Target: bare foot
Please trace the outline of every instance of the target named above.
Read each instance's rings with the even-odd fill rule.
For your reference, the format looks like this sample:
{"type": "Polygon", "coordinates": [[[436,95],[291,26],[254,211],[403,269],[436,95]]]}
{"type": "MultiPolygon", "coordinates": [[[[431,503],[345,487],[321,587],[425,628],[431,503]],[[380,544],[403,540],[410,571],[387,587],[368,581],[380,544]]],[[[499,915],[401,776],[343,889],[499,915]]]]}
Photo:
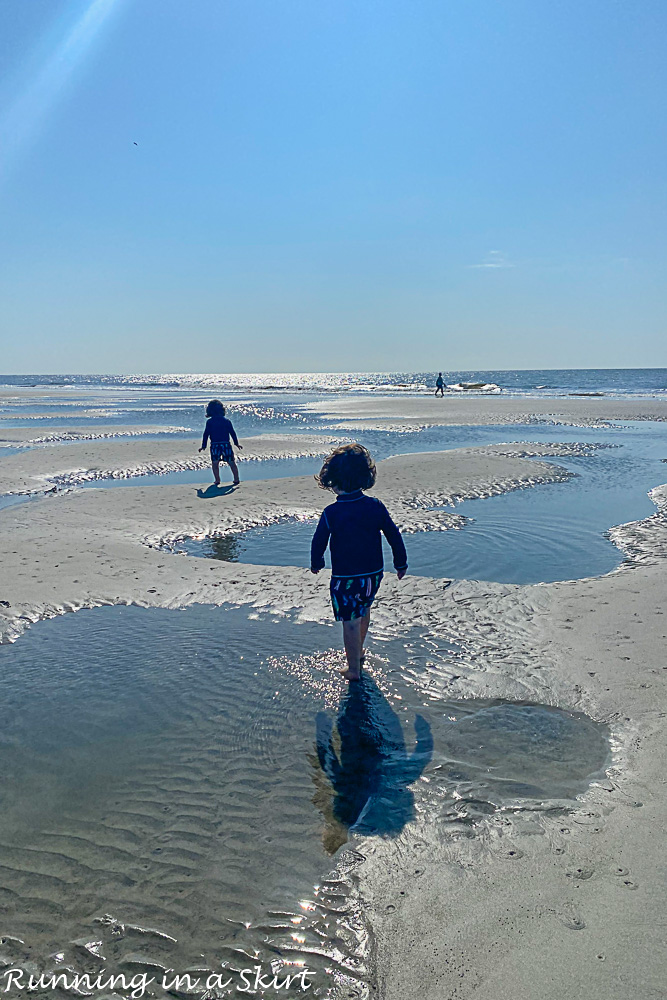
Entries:
{"type": "Polygon", "coordinates": [[[237,486],[240,485],[240,480],[234,480],[232,484],[233,486],[237,486]]]}
{"type": "Polygon", "coordinates": [[[214,484],[216,487],[220,487],[221,483],[221,481],[220,480],[216,480],[215,479],[214,484]]]}
{"type": "Polygon", "coordinates": [[[349,681],[360,681],[360,672],[353,672],[349,667],[347,669],[340,671],[341,676],[349,681]]]}

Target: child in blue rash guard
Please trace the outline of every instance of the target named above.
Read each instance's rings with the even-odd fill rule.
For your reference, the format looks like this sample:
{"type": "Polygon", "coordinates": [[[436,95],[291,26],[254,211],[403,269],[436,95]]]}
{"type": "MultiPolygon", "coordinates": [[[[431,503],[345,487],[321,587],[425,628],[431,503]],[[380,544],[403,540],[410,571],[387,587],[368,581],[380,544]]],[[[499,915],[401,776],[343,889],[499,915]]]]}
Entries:
{"type": "Polygon", "coordinates": [[[206,415],[207,419],[202,441],[202,445],[199,449],[200,452],[206,449],[208,440],[210,439],[210,452],[212,468],[216,487],[220,485],[219,465],[221,460],[229,465],[233,475],[233,485],[239,485],[239,473],[231,443],[230,436],[238,449],[242,450],[231,422],[225,415],[225,408],[222,402],[216,399],[210,401],[206,408],[206,415]]]}
{"type": "Polygon", "coordinates": [[[332,490],[337,496],[336,502],[326,507],[322,514],[311,544],[311,572],[316,574],[325,566],[324,553],[328,543],[331,551],[332,571],[330,590],[335,620],[343,622],[343,636],[348,668],[342,674],[348,680],[359,680],[364,656],[363,648],[370,621],[370,609],[383,576],[382,532],[392,548],[394,565],[399,579],[403,578],[407,570],[407,554],[400,532],[383,504],[378,500],[364,495],[364,491],[372,488],[376,480],[376,466],[368,450],[357,443],[338,447],[329,455],[316,478],[321,488],[332,490]]]}

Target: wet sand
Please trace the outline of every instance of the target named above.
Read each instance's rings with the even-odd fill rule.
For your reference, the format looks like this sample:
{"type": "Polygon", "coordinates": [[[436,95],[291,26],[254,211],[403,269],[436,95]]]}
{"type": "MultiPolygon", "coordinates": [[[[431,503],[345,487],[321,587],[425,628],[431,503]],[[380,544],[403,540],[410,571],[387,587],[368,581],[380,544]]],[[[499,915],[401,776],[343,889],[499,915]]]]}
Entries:
{"type": "MultiPolygon", "coordinates": [[[[629,560],[608,577],[527,587],[427,579],[386,580],[374,619],[379,629],[400,631],[416,625],[433,636],[460,642],[463,653],[456,673],[423,673],[412,680],[432,697],[496,697],[527,700],[583,711],[613,728],[616,763],[568,815],[517,811],[491,816],[474,837],[441,837],[426,817],[418,817],[409,834],[390,841],[359,837],[353,847],[365,858],[356,875],[356,887],[369,934],[368,954],[382,998],[492,998],[503,994],[536,1000],[586,988],[595,998],[662,997],[666,973],[661,920],[667,890],[660,843],[667,825],[665,699],[667,490],[654,490],[655,515],[611,532],[629,560]]],[[[105,602],[167,607],[224,602],[295,612],[303,620],[328,620],[327,581],[301,569],[237,565],[173,555],[156,547],[171,539],[317,513],[329,499],[308,479],[245,483],[239,491],[203,498],[185,486],[75,492],[2,511],[0,608],[3,639],[16,639],[29,621],[105,602]]],[[[447,453],[401,456],[380,463],[377,491],[407,529],[420,526],[432,502],[486,495],[564,475],[554,465],[518,457],[515,444],[509,449],[473,448],[447,453]]],[[[353,398],[325,402],[347,427],[352,413],[375,425],[380,421],[406,428],[422,423],[498,423],[538,417],[584,423],[601,419],[667,419],[667,405],[653,400],[363,399],[353,398]]],[[[99,444],[67,467],[87,467],[95,454],[101,468],[127,468],[143,460],[157,442],[113,441],[101,462],[99,444]]],[[[32,464],[36,450],[6,457],[0,467],[4,490],[23,489],[50,468],[43,455],[56,449],[40,448],[41,468],[32,464]]],[[[164,441],[161,462],[179,461],[174,441],[164,441]]],[[[526,454],[557,454],[531,445],[526,454]]]]}
{"type": "Polygon", "coordinates": [[[132,425],[106,425],[100,420],[93,425],[65,426],[35,426],[7,427],[0,423],[0,445],[27,446],[52,444],[134,437],[170,435],[188,433],[190,429],[183,426],[161,425],[142,426],[132,425]]]}
{"type": "Polygon", "coordinates": [[[418,994],[427,998],[458,997],[493,998],[506,994],[524,1000],[587,993],[595,998],[640,996],[657,1000],[664,995],[665,965],[662,922],[653,917],[664,910],[667,887],[660,843],[667,819],[665,800],[665,624],[664,608],[665,574],[663,566],[627,571],[587,582],[549,585],[542,607],[529,610],[521,622],[503,622],[506,633],[524,668],[538,671],[549,687],[570,686],[573,700],[593,714],[621,724],[624,763],[593,791],[571,815],[546,817],[538,824],[518,813],[490,825],[486,838],[442,845],[424,831],[425,849],[410,858],[373,860],[367,904],[378,947],[379,994],[389,999],[418,994]],[[410,881],[399,913],[393,910],[396,879],[412,865],[421,872],[410,881]]]}
{"type": "Polygon", "coordinates": [[[334,398],[308,403],[304,409],[333,418],[340,418],[338,426],[342,429],[414,429],[425,426],[508,424],[516,423],[551,422],[588,426],[600,421],[627,420],[667,420],[667,404],[662,399],[647,399],[633,400],[608,397],[577,399],[566,397],[540,398],[523,398],[507,396],[474,396],[448,395],[443,398],[410,395],[400,399],[379,396],[334,398]]]}
{"type": "MultiPolygon", "coordinates": [[[[107,969],[204,966],[211,971],[223,957],[235,965],[243,954],[254,953],[265,966],[281,955],[304,961],[316,972],[321,991],[330,979],[323,966],[351,972],[360,986],[369,979],[360,936],[334,929],[331,908],[344,906],[349,882],[341,877],[329,895],[322,881],[341,857],[339,850],[354,834],[404,835],[409,844],[418,812],[436,815],[445,835],[468,829],[501,806],[528,799],[542,808],[571,799],[603,775],[610,758],[607,728],[580,714],[540,706],[474,699],[438,701],[421,697],[405,676],[428,648],[414,631],[381,644],[381,655],[370,657],[363,682],[347,689],[333,668],[343,660],[330,627],[259,614],[249,623],[246,610],[193,605],[184,612],[111,606],[55,618],[0,649],[0,692],[7,717],[3,729],[3,809],[1,813],[3,932],[26,945],[10,944],[13,964],[50,965],[54,953],[78,970],[96,968],[91,950],[103,952],[107,969]]],[[[443,649],[437,670],[449,669],[456,661],[443,649]]]]}

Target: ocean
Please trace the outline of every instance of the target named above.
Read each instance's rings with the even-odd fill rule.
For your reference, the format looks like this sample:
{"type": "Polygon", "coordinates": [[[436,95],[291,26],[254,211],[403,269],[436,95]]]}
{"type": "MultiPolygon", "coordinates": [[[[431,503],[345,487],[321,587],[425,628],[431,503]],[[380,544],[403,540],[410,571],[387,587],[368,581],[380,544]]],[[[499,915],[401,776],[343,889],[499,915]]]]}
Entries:
{"type": "MultiPolygon", "coordinates": [[[[0,375],[0,387],[144,388],[169,389],[213,389],[228,393],[351,393],[423,394],[433,391],[438,371],[413,373],[400,372],[378,373],[246,373],[87,375],[0,375]]],[[[475,393],[538,397],[599,394],[613,396],[661,396],[667,393],[667,368],[629,369],[602,369],[442,371],[448,391],[454,393],[475,393]]]]}

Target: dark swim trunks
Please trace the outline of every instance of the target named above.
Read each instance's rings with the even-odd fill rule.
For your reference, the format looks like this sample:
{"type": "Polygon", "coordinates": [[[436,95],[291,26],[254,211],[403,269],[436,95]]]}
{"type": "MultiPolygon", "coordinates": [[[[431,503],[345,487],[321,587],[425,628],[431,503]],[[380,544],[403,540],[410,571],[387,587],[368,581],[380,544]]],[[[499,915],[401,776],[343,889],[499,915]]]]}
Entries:
{"type": "Polygon", "coordinates": [[[229,440],[225,442],[211,442],[210,449],[211,460],[218,462],[222,461],[228,464],[235,459],[231,443],[229,440]]]}
{"type": "Polygon", "coordinates": [[[330,586],[331,601],[336,621],[348,621],[365,616],[373,602],[383,577],[383,571],[366,576],[345,578],[332,576],[330,586]]]}

